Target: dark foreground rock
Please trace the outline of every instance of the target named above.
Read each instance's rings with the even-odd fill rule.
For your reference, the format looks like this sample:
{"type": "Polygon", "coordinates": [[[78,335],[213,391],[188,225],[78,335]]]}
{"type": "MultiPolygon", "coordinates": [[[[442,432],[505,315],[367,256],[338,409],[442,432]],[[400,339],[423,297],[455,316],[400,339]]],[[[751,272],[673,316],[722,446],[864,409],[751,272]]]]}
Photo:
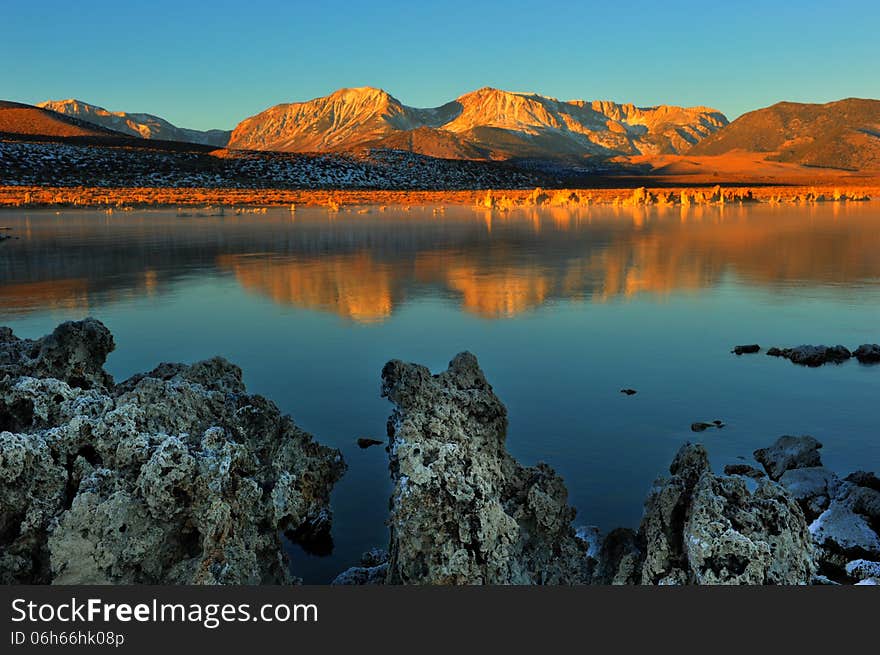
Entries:
{"type": "Polygon", "coordinates": [[[166,364],[117,385],[102,368],[107,354],[114,348],[111,334],[99,321],[90,319],[60,325],[51,335],[35,341],[18,339],[6,328],[0,336],[0,583],[242,584],[283,583],[292,581],[278,533],[286,532],[298,540],[310,540],[329,529],[329,492],[346,468],[338,451],[319,445],[264,397],[247,394],[238,367],[218,358],[190,365],[166,364]]]}

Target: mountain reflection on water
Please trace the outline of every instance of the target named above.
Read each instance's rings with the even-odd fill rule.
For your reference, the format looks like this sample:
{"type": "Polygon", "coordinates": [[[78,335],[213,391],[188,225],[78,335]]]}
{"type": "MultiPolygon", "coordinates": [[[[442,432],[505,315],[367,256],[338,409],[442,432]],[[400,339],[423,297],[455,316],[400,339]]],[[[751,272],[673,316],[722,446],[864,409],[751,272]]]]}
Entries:
{"type": "Polygon", "coordinates": [[[798,206],[532,208],[503,213],[466,207],[450,207],[441,215],[428,208],[332,214],[321,208],[305,208],[294,214],[280,208],[259,216],[185,217],[158,211],[107,214],[91,212],[8,214],[2,220],[18,238],[0,244],[0,301],[4,314],[19,314],[53,307],[86,310],[128,298],[165,293],[178,281],[194,276],[233,276],[245,291],[298,307],[329,312],[358,323],[383,322],[408,301],[428,294],[450,299],[465,312],[489,319],[507,319],[555,301],[600,302],[642,294],[662,296],[678,291],[698,292],[719,283],[726,274],[753,286],[854,287],[880,279],[880,220],[874,203],[828,204],[798,206]]]}

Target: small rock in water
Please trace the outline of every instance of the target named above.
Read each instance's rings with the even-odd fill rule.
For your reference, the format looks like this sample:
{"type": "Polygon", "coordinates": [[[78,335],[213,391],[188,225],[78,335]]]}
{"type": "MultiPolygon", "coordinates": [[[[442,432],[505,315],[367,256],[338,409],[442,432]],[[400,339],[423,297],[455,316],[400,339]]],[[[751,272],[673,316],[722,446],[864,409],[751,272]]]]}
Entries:
{"type": "Polygon", "coordinates": [[[880,363],[880,345],[876,344],[861,344],[852,354],[861,364],[873,364],[880,363]]]}
{"type": "Polygon", "coordinates": [[[620,392],[626,395],[630,396],[635,394],[638,392],[634,389],[629,388],[625,388],[620,390],[620,392]]]}
{"type": "Polygon", "coordinates": [[[699,421],[691,424],[691,430],[694,432],[701,432],[707,429],[712,428],[721,429],[726,425],[720,420],[716,419],[710,422],[705,422],[699,421]]]}
{"type": "Polygon", "coordinates": [[[379,440],[371,438],[362,437],[357,439],[357,444],[361,449],[365,449],[375,445],[381,445],[383,442],[379,440]]]}
{"type": "Polygon", "coordinates": [[[760,346],[757,344],[749,344],[747,345],[738,345],[734,347],[733,352],[737,355],[756,353],[760,351],[760,346]]]}

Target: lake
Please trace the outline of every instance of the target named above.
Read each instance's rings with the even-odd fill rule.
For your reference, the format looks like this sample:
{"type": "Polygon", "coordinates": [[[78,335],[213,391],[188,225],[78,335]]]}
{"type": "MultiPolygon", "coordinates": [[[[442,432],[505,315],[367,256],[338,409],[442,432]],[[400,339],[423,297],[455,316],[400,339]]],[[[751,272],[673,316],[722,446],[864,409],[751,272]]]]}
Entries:
{"type": "Polygon", "coordinates": [[[625,207],[531,208],[501,213],[467,207],[357,208],[331,214],[324,208],[271,208],[264,214],[179,216],[176,212],[5,211],[0,221],[17,238],[0,243],[0,322],[22,337],[39,337],[65,320],[96,316],[112,330],[118,346],[106,366],[118,381],[163,361],[193,361],[219,354],[242,366],[249,391],[266,395],[321,442],[341,448],[350,468],[333,493],[335,551],[320,559],[290,545],[293,571],[309,582],[327,582],[370,547],[387,545],[386,517],[390,487],[386,455],[380,446],[361,451],[354,441],[362,436],[383,438],[390,405],[379,396],[380,370],[390,358],[418,361],[440,371],[459,350],[473,351],[510,413],[509,449],[524,464],[547,461],[564,477],[580,524],[637,527],[650,482],[667,468],[677,448],[687,440],[704,442],[716,471],[785,434],[812,434],[824,443],[824,464],[843,474],[855,469],[880,470],[877,410],[880,368],[848,363],[809,370],[763,354],[738,356],[729,353],[734,344],[791,345],[880,342],[880,202],[706,207],[625,207]],[[718,419],[725,428],[691,433],[691,423],[718,419]],[[636,388],[637,395],[620,394],[622,387],[636,388]]]}

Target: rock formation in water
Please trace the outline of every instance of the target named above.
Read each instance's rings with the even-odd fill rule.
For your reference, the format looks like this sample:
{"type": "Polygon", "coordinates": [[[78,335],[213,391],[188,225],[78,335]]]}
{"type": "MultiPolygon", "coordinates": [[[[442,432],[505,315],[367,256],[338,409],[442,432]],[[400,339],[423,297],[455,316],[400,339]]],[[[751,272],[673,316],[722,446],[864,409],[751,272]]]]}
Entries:
{"type": "Polygon", "coordinates": [[[336,584],[791,584],[871,579],[878,559],[876,547],[878,478],[861,471],[840,482],[820,465],[819,442],[811,437],[783,437],[770,447],[754,453],[769,477],[747,462],[725,467],[725,476],[713,473],[704,447],[685,443],[670,466],[670,476],[658,479],[649,493],[639,531],[619,527],[602,538],[594,527],[571,530],[573,515],[562,480],[546,465],[527,468],[515,461],[505,448],[506,412],[471,354],[463,352],[452,361],[447,370],[435,376],[422,366],[392,360],[383,370],[383,392],[395,405],[388,427],[392,482],[389,558],[369,556],[336,578],[336,584]]]}
{"type": "Polygon", "coordinates": [[[318,444],[264,397],[246,394],[239,368],[220,358],[189,365],[165,364],[116,385],[102,366],[115,344],[108,328],[94,319],[61,324],[52,334],[37,340],[18,339],[5,327],[0,336],[0,583],[250,584],[291,582],[278,533],[283,531],[302,543],[323,536],[330,526],[329,494],[346,467],[339,452],[318,444]]]}
{"type": "Polygon", "coordinates": [[[567,491],[560,477],[548,466],[523,467],[506,450],[507,413],[470,352],[455,357],[445,372],[433,376],[426,367],[397,361],[389,362],[382,371],[383,394],[396,405],[388,424],[391,477],[394,484],[391,500],[390,521],[391,530],[387,582],[397,584],[572,584],[589,582],[592,565],[585,542],[577,538],[571,524],[576,512],[567,504],[567,491]]]}
{"type": "Polygon", "coordinates": [[[828,346],[801,345],[791,348],[785,348],[771,347],[767,352],[768,356],[785,358],[795,364],[812,367],[817,367],[829,363],[839,364],[853,357],[851,351],[842,345],[828,346]]]}
{"type": "Polygon", "coordinates": [[[658,480],[647,499],[639,534],[645,551],[640,580],[644,584],[808,584],[812,579],[814,570],[812,546],[804,515],[792,497],[780,484],[764,479],[751,492],[745,478],[736,475],[719,476],[712,473],[706,451],[701,445],[686,444],[681,448],[670,467],[671,477],[658,480]]]}
{"type": "MultiPolygon", "coordinates": [[[[165,364],[116,385],[102,365],[114,346],[112,335],[99,321],[88,319],[60,325],[52,334],[37,340],[18,339],[5,327],[0,334],[0,583],[256,584],[292,581],[278,535],[282,531],[308,549],[327,538],[330,522],[329,494],[346,467],[338,451],[319,445],[265,398],[246,394],[239,369],[220,357],[191,365],[165,364]]],[[[768,478],[748,463],[725,466],[725,475],[713,474],[704,447],[686,443],[649,493],[639,531],[619,527],[603,538],[595,528],[575,528],[563,480],[546,464],[523,467],[506,450],[507,413],[472,354],[461,353],[437,376],[421,366],[392,360],[383,368],[383,392],[395,405],[388,426],[392,489],[389,549],[366,552],[358,565],[337,576],[335,584],[778,584],[837,583],[880,584],[880,480],[872,473],[857,471],[842,479],[822,465],[816,438],[785,436],[754,454],[768,478]]]]}
{"type": "Polygon", "coordinates": [[[852,354],[861,364],[871,364],[880,363],[880,344],[861,344],[852,354]]]}
{"type": "Polygon", "coordinates": [[[797,437],[783,436],[771,447],[755,451],[755,456],[772,478],[777,479],[800,506],[809,524],[809,530],[816,548],[816,557],[820,575],[845,583],[873,576],[861,575],[877,569],[872,568],[880,559],[880,480],[872,473],[858,471],[842,479],[823,466],[818,451],[822,445],[811,436],[797,437]]]}

